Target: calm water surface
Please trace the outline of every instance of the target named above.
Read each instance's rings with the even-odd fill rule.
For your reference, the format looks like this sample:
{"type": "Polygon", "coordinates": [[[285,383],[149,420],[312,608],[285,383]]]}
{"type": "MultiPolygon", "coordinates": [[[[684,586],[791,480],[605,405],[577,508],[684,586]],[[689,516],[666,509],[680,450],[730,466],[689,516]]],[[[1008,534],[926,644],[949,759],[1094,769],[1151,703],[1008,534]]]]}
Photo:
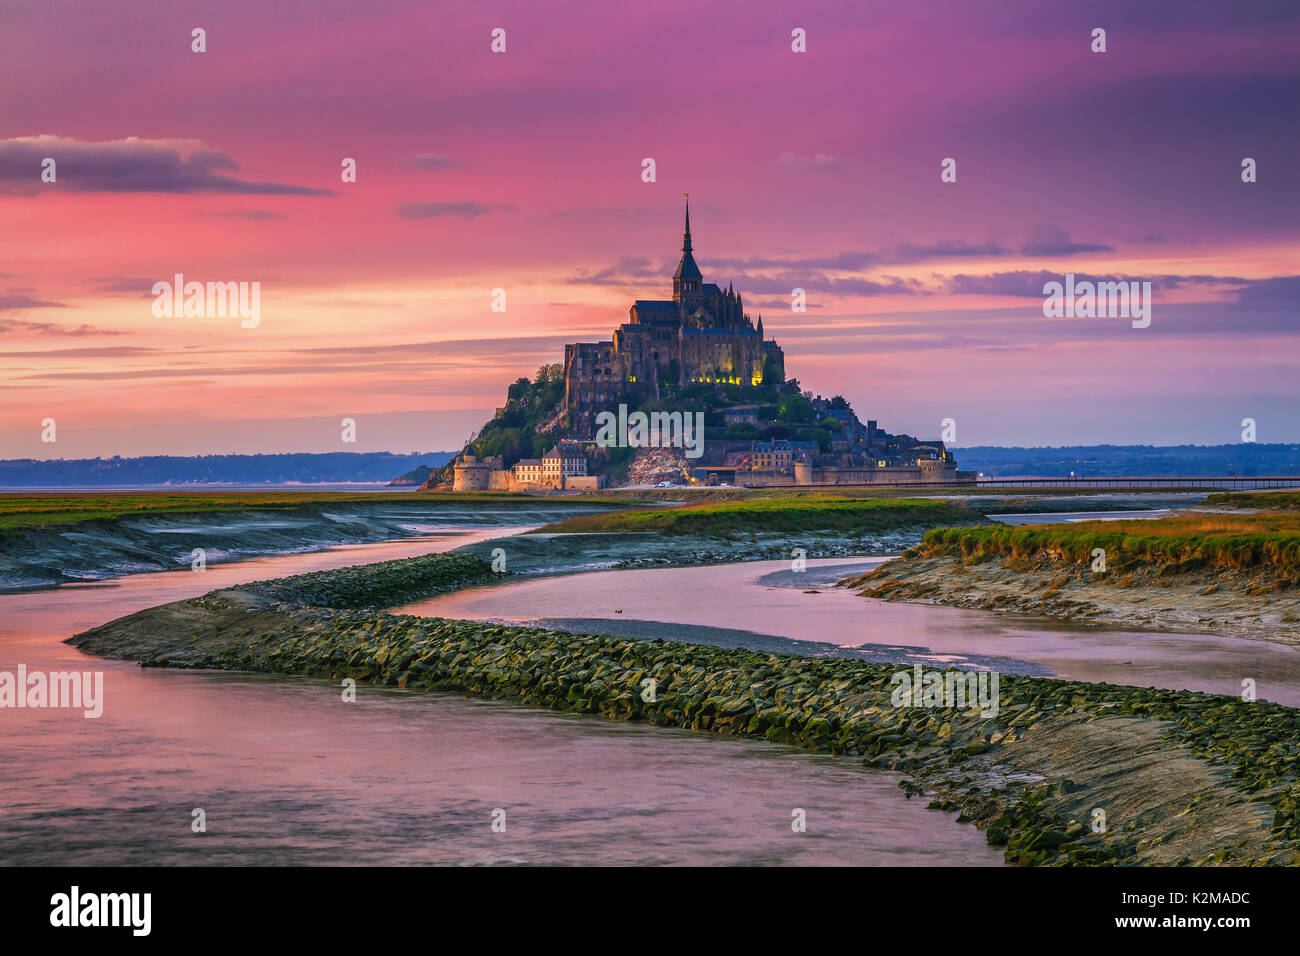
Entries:
{"type": "Polygon", "coordinates": [[[1170,633],[1088,625],[959,608],[879,601],[833,586],[838,579],[879,566],[884,557],[850,562],[843,559],[809,560],[807,572],[793,573],[787,560],[704,567],[627,570],[522,579],[465,590],[406,606],[404,612],[444,617],[538,624],[584,631],[709,642],[799,653],[841,653],[855,647],[855,657],[1053,676],[1077,680],[1240,694],[1242,678],[1254,678],[1260,698],[1300,707],[1300,647],[1200,633],[1170,633]]]}
{"type": "Polygon", "coordinates": [[[356,703],[344,704],[334,683],[272,676],[151,669],[89,657],[61,642],[71,634],[139,609],[251,580],[436,551],[511,531],[497,527],[466,536],[398,541],[213,566],[205,572],[157,573],[0,597],[0,670],[103,670],[105,708],[97,721],[68,710],[0,710],[0,864],[419,864],[879,864],[1000,865],[1001,857],[979,831],[901,795],[897,775],[866,769],[857,762],[754,741],[580,717],[448,695],[360,687],[356,703]],[[192,810],[205,810],[207,833],[191,833],[192,810]],[[807,833],[791,832],[792,810],[806,811],[807,833]],[[495,809],[505,809],[506,832],[492,832],[495,809]]]}
{"type": "MultiPolygon", "coordinates": [[[[73,633],[137,610],[250,580],[427,553],[523,529],[494,528],[216,565],[201,574],[182,571],[0,596],[0,670],[103,670],[105,716],[89,721],[78,711],[0,710],[0,864],[286,863],[577,864],[890,864],[999,865],[1002,857],[979,832],[902,795],[896,775],[862,768],[861,763],[753,741],[560,714],[498,702],[362,686],[356,703],[344,704],[334,683],[275,676],[149,669],[87,656],[61,642],[73,633]],[[193,809],[206,812],[207,833],[191,833],[193,809]],[[790,831],[795,808],[807,812],[807,833],[790,831]],[[505,810],[506,832],[492,832],[496,809],[505,810]]],[[[839,577],[869,569],[881,559],[830,559],[796,575],[785,561],[519,578],[410,605],[406,612],[811,653],[978,667],[1087,680],[1237,693],[1242,677],[1254,677],[1264,698],[1300,705],[1300,650],[1267,642],[1074,625],[976,611],[875,601],[832,587],[839,577]]],[[[1066,522],[1097,515],[1055,515],[1066,522]]]]}

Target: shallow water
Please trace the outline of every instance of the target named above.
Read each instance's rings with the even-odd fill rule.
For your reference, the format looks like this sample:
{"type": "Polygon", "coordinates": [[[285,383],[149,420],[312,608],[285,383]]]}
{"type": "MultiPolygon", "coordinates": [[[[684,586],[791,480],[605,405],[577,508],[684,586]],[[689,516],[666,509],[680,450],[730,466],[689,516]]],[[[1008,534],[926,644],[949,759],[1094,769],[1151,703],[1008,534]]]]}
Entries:
{"type": "Polygon", "coordinates": [[[1260,698],[1300,707],[1300,647],[1209,634],[1144,631],[948,607],[879,601],[834,586],[835,581],[880,565],[883,557],[852,562],[839,559],[808,561],[805,573],[792,572],[789,560],[703,567],[611,571],[516,580],[462,591],[404,606],[403,613],[567,627],[576,630],[689,640],[701,639],[692,628],[711,629],[714,643],[799,653],[824,653],[839,648],[861,648],[867,658],[1051,676],[1077,680],[1240,694],[1244,678],[1254,679],[1260,698]]]}
{"type": "Polygon", "coordinates": [[[1155,520],[1168,517],[1174,512],[1169,509],[1147,509],[1130,511],[1080,512],[1064,512],[990,515],[991,520],[1001,523],[1018,525],[1027,524],[1077,523],[1079,522],[1105,520],[1155,520]]]}
{"type": "Polygon", "coordinates": [[[902,796],[895,774],[865,769],[860,762],[754,741],[562,714],[441,694],[360,687],[356,703],[344,703],[334,683],[286,677],[153,669],[86,656],[61,641],[72,633],[143,608],[251,580],[438,551],[510,530],[493,527],[467,536],[405,540],[211,566],[207,570],[144,574],[93,584],[0,595],[0,670],[96,670],[104,672],[104,714],[96,720],[70,710],[0,709],[0,864],[277,864],[306,863],[735,864],[1000,865],[1001,857],[978,830],[902,796]],[[190,831],[195,808],[206,812],[206,834],[190,831]],[[807,833],[791,831],[794,810],[806,811],[807,833]],[[491,829],[495,809],[505,810],[505,833],[491,829]]]}

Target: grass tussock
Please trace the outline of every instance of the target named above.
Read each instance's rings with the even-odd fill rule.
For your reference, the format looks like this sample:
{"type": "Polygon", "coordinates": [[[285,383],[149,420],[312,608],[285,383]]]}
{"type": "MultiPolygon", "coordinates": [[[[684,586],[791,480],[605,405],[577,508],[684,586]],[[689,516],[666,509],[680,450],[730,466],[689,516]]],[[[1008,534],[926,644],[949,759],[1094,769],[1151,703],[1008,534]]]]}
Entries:
{"type": "Polygon", "coordinates": [[[1201,570],[1268,570],[1300,573],[1300,515],[1280,513],[1243,516],[1227,515],[1179,515],[1157,520],[1096,521],[1054,525],[994,525],[930,530],[924,537],[920,551],[927,556],[957,556],[970,565],[992,556],[1002,558],[1010,569],[1026,569],[1045,556],[1056,563],[1092,562],[1095,549],[1105,550],[1107,563],[1121,572],[1143,567],[1159,566],[1161,574],[1176,575],[1201,570]]]}
{"type": "Polygon", "coordinates": [[[540,533],[650,532],[674,535],[690,534],[723,537],[736,533],[831,531],[846,533],[870,533],[920,525],[966,525],[985,520],[976,512],[959,504],[924,498],[848,499],[836,496],[801,496],[793,497],[740,499],[689,505],[667,509],[642,509],[576,517],[538,529],[540,533]]]}

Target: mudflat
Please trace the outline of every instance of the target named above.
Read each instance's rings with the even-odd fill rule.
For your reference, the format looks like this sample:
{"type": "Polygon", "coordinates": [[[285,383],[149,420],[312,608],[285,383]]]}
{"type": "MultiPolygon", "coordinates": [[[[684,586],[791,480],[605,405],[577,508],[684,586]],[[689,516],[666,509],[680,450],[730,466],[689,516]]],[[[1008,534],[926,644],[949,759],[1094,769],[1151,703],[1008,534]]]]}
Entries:
{"type": "Polygon", "coordinates": [[[1297,864],[1300,860],[1300,762],[1294,742],[1300,734],[1300,710],[1208,694],[1006,675],[994,711],[957,702],[899,706],[891,690],[899,665],[768,653],[658,640],[643,640],[390,614],[375,605],[394,601],[394,580],[424,594],[483,581],[489,566],[468,556],[437,555],[251,584],[138,612],[76,636],[70,642],[90,653],[139,661],[146,666],[199,667],[302,675],[505,699],[596,716],[755,737],[826,752],[906,773],[905,791],[982,828],[1011,862],[1027,865],[1195,864],[1297,864]]]}

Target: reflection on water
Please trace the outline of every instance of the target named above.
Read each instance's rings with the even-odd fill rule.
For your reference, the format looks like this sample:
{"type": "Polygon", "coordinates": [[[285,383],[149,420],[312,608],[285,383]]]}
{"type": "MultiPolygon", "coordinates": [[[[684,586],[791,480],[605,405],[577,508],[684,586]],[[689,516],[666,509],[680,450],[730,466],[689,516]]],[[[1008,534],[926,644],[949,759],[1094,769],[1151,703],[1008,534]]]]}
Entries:
{"type": "Polygon", "coordinates": [[[998,865],[1002,858],[979,831],[903,797],[895,775],[862,768],[859,762],[753,741],[568,715],[447,695],[360,687],[356,703],[343,703],[332,682],[213,672],[155,670],[89,657],[60,641],[70,634],[138,609],[250,580],[443,550],[471,539],[407,540],[209,567],[208,571],[143,574],[106,583],[0,596],[0,670],[103,670],[105,716],[89,721],[78,711],[2,710],[0,719],[0,864],[344,863],[899,864],[998,865]],[[793,809],[807,811],[807,833],[791,832],[793,809]],[[192,810],[205,810],[207,833],[191,833],[192,810]],[[492,811],[506,810],[506,832],[492,832],[492,811]]]}
{"type": "Polygon", "coordinates": [[[867,570],[886,560],[877,558],[850,563],[841,559],[809,560],[807,572],[793,573],[787,560],[705,567],[613,571],[520,580],[471,589],[409,605],[402,611],[432,616],[537,624],[582,617],[581,630],[627,633],[631,620],[640,623],[636,636],[691,640],[684,627],[713,629],[734,646],[806,652],[789,641],[867,649],[872,659],[931,662],[940,666],[993,667],[1008,673],[1040,673],[1078,680],[1241,694],[1243,678],[1253,678],[1261,698],[1300,707],[1300,647],[1212,635],[1129,630],[938,606],[883,602],[832,586],[838,579],[867,570]]]}
{"type": "Polygon", "coordinates": [[[980,832],[902,798],[896,775],[863,769],[859,762],[749,741],[566,715],[445,695],[361,688],[356,704],[343,704],[335,684],[232,675],[138,672],[112,675],[116,699],[99,723],[47,712],[1,745],[8,773],[0,798],[5,863],[212,863],[249,864],[304,863],[900,864],[991,865],[1002,861],[980,832]],[[808,833],[796,834],[789,828],[794,807],[807,811],[808,833]],[[191,811],[205,809],[208,833],[190,833],[191,811]],[[506,832],[492,832],[492,813],[505,809],[506,832]]]}
{"type": "Polygon", "coordinates": [[[1088,521],[1111,520],[1155,520],[1168,517],[1173,513],[1170,509],[1150,509],[1148,510],[1097,512],[1066,512],[992,515],[991,519],[999,523],[1016,525],[1031,524],[1077,523],[1088,521]]]}

